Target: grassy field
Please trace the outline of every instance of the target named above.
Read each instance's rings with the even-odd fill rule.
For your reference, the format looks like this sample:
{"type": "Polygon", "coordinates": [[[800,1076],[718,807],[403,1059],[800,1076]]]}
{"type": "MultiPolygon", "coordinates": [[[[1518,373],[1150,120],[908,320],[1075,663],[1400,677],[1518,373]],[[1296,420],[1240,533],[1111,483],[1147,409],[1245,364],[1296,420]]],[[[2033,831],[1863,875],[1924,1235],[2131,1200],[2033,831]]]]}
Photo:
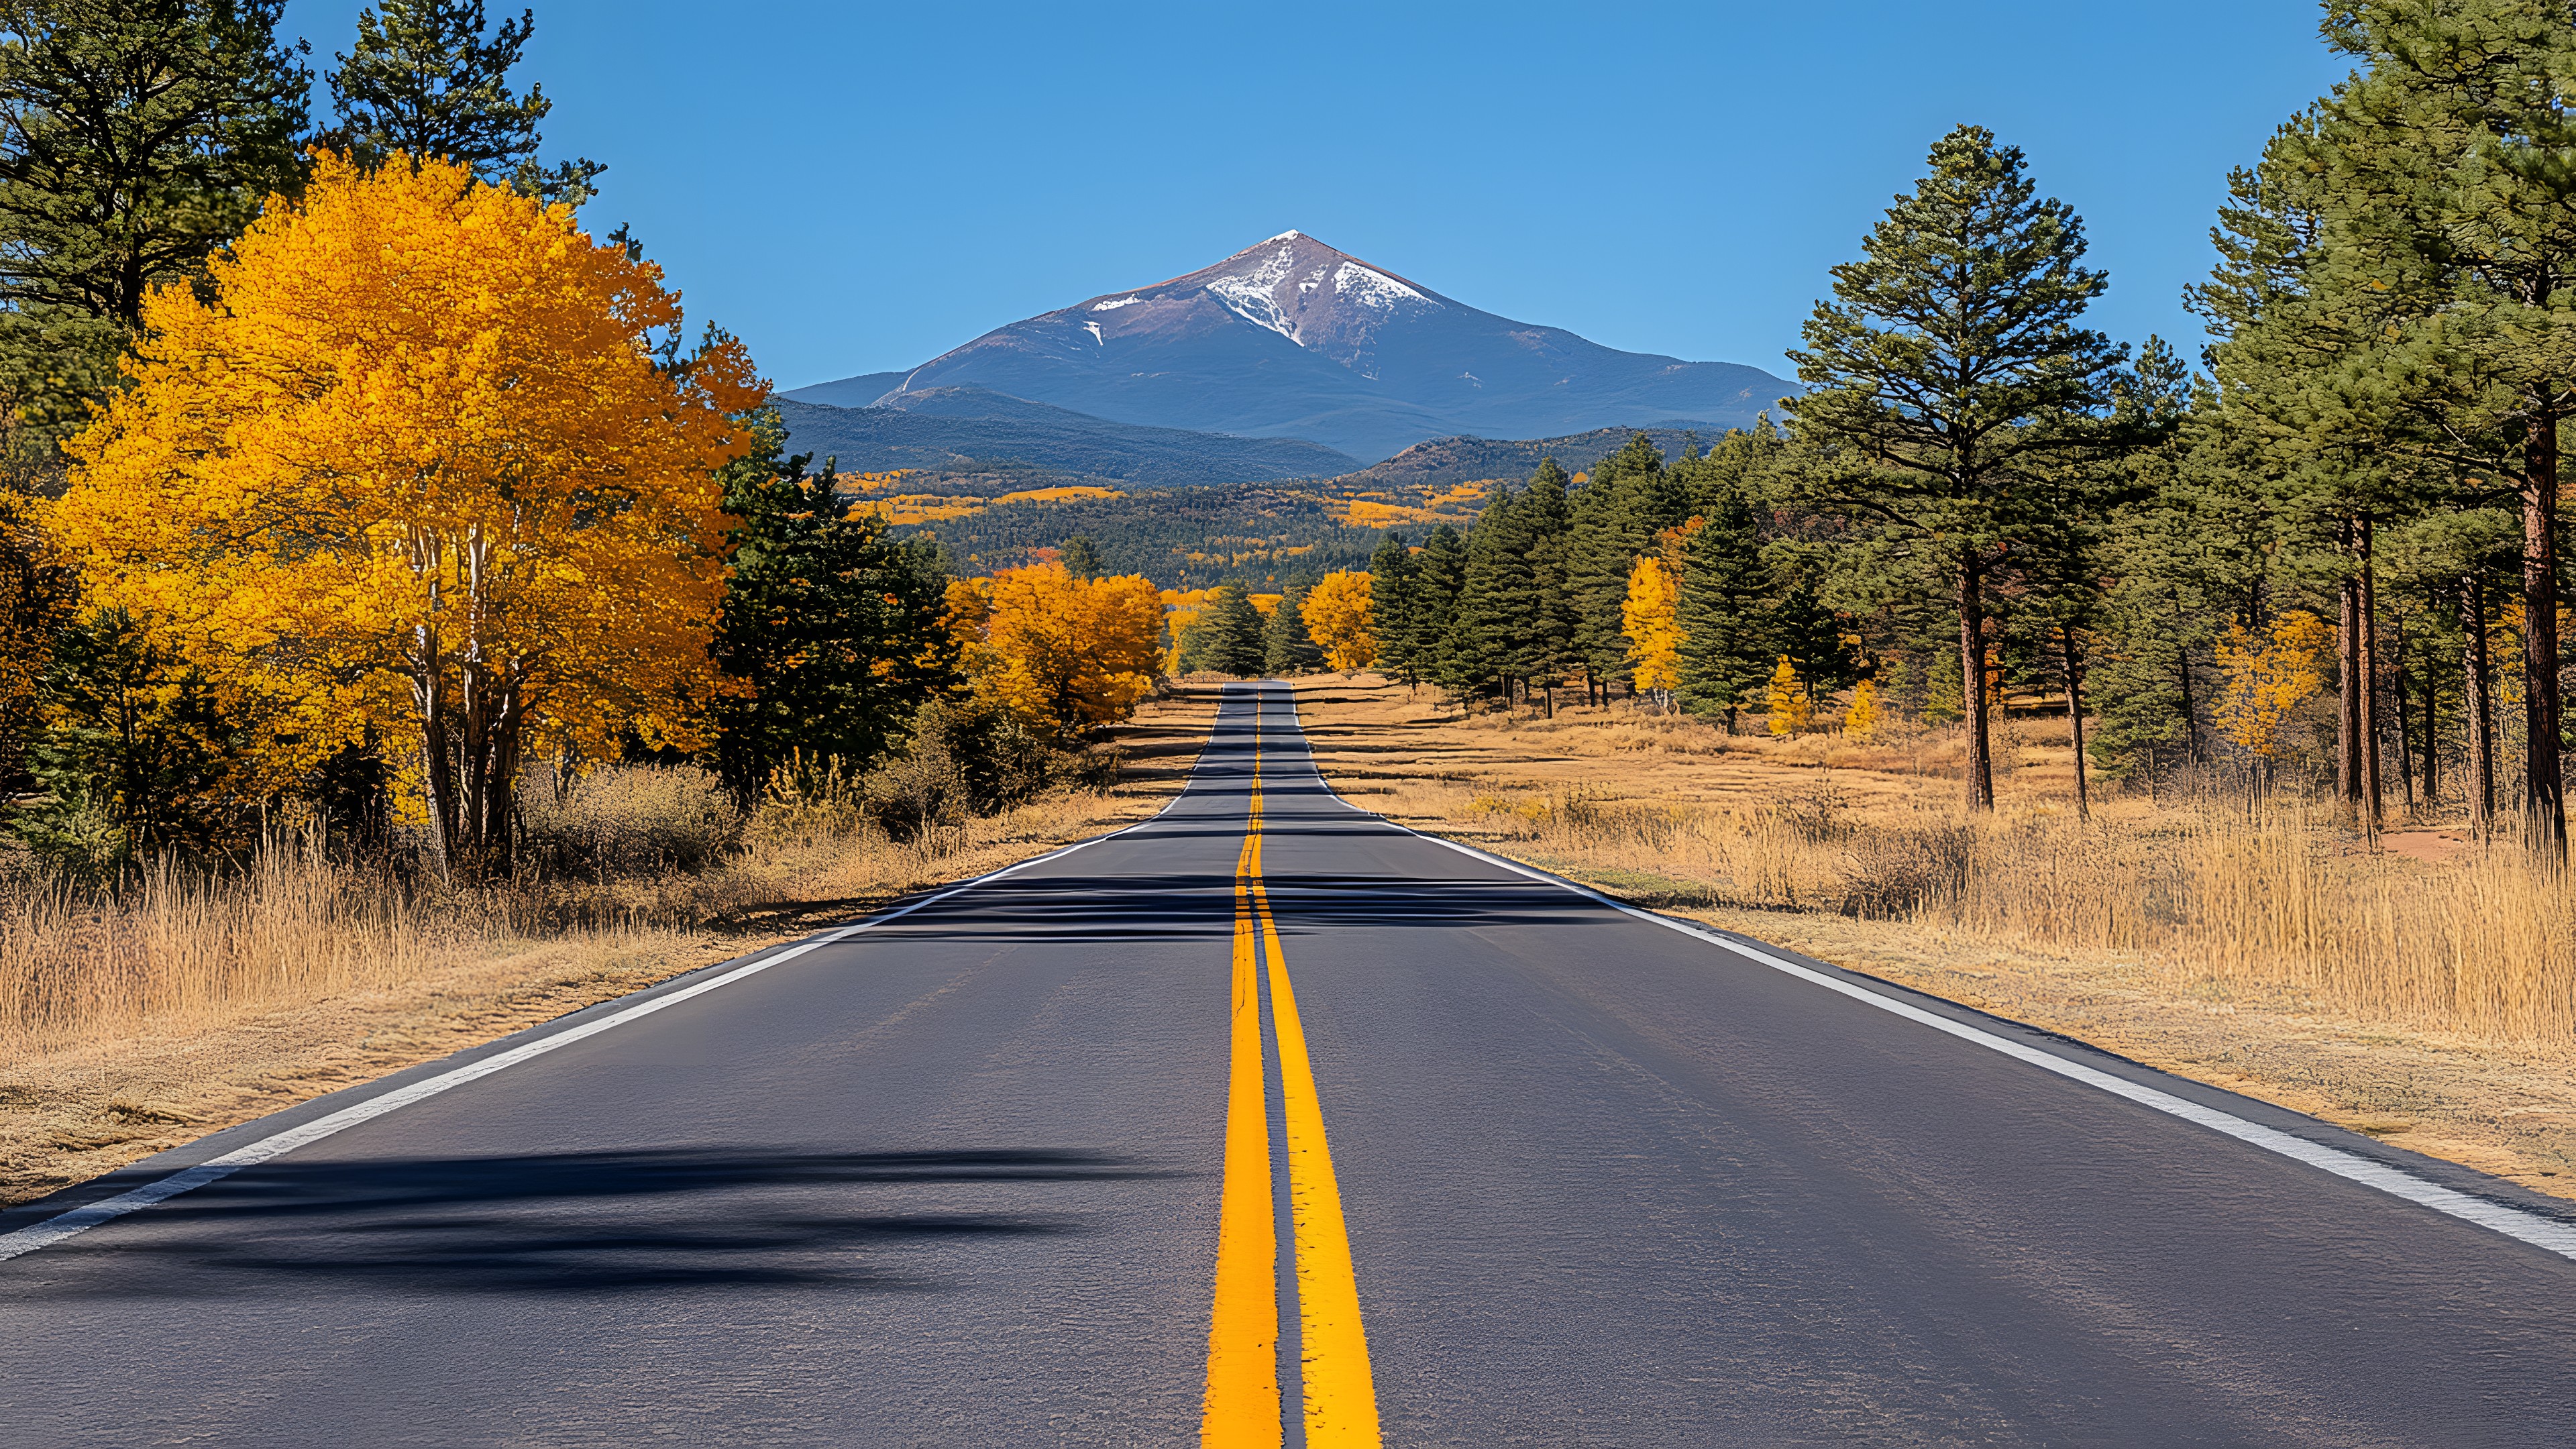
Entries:
{"type": "Polygon", "coordinates": [[[2480,847],[2437,818],[2366,840],[2329,813],[2298,801],[2114,793],[2083,823],[2072,814],[2072,757],[2063,720],[2015,719],[1998,739],[1998,812],[1972,823],[1957,806],[1963,745],[1955,730],[1894,730],[1882,739],[1728,737],[1709,725],[1616,707],[1468,717],[1367,675],[1301,681],[1299,703],[1320,767],[1353,803],[1663,908],[2019,1020],[2566,1196],[2576,1196],[2576,925],[2568,885],[2502,844],[2480,847]]]}
{"type": "Polygon", "coordinates": [[[921,887],[971,876],[1151,814],[1180,789],[1214,714],[1215,690],[1192,689],[1147,705],[1120,736],[1128,765],[1110,790],[1065,792],[914,844],[897,844],[813,812],[771,809],[750,822],[741,844],[704,868],[486,893],[407,893],[295,849],[272,851],[248,877],[211,882],[168,871],[106,910],[26,886],[0,890],[0,1203],[22,1201],[219,1129],[853,917],[921,887]]]}

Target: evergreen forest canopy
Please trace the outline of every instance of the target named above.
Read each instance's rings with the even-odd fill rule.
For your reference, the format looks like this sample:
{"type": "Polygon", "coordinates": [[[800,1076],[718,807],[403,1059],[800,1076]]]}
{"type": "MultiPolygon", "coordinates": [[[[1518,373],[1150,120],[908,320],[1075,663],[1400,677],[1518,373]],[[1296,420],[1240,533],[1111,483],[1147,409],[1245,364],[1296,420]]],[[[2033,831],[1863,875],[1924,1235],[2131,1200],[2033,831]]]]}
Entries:
{"type": "Polygon", "coordinates": [[[1795,729],[1844,688],[1849,731],[1886,712],[1961,725],[1966,805],[1991,807],[1990,720],[2008,691],[2062,699],[2087,759],[2126,780],[2212,767],[2327,788],[2359,821],[2447,788],[2564,854],[2559,428],[2575,401],[2576,14],[2538,0],[2332,0],[2321,33],[2355,68],[2230,177],[2211,276],[2189,295],[2212,340],[2195,360],[2155,337],[2124,346],[2086,324],[2109,279],[2087,265],[2083,221],[1983,127],[1959,126],[1829,283],[1792,355],[1803,391],[1763,425],[1707,441],[1636,436],[1596,463],[1559,456],[1489,489],[1428,469],[1412,488],[1132,490],[997,477],[920,495],[792,455],[744,349],[716,328],[691,335],[639,239],[578,228],[602,167],[542,158],[543,92],[511,81],[534,24],[464,0],[381,0],[315,86],[305,51],[278,42],[279,0],[0,3],[0,804],[8,833],[59,860],[128,863],[153,850],[237,850],[272,804],[303,800],[367,837],[407,810],[451,870],[486,879],[510,871],[516,788],[532,760],[694,759],[750,797],[819,751],[857,770],[936,738],[977,752],[987,781],[1120,717],[1163,671],[1377,666],[1487,703],[1550,706],[1565,690],[1795,729]],[[526,349],[500,371],[436,374],[417,359],[468,356],[505,309],[526,349]],[[385,235],[408,238],[408,272],[356,259],[385,235]],[[543,459],[542,478],[500,477],[492,457],[543,459]],[[319,378],[293,405],[253,379],[319,378]],[[613,486],[590,461],[636,460],[613,486]]]}

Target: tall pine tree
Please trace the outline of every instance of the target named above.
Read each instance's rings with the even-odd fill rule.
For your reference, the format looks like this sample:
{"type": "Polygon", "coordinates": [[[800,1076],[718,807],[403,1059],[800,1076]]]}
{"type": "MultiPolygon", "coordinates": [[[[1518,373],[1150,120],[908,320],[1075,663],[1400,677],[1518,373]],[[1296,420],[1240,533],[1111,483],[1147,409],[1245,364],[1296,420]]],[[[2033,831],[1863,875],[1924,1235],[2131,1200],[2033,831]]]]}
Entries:
{"type": "Polygon", "coordinates": [[[2040,198],[2017,148],[1999,145],[1983,127],[1960,127],[1932,146],[1929,173],[1864,240],[1865,258],[1833,268],[1835,300],[1819,301],[1794,360],[1809,392],[1784,401],[1802,455],[1801,490],[1817,504],[1939,558],[1956,608],[1969,749],[1964,788],[1970,810],[1989,810],[1994,803],[1986,689],[1988,578],[2010,547],[2053,525],[2062,501],[2048,484],[2049,474],[2078,459],[2116,452],[2120,436],[2100,419],[2125,352],[2079,322],[2107,277],[2079,265],[2085,249],[2080,219],[2060,201],[2040,198]]]}

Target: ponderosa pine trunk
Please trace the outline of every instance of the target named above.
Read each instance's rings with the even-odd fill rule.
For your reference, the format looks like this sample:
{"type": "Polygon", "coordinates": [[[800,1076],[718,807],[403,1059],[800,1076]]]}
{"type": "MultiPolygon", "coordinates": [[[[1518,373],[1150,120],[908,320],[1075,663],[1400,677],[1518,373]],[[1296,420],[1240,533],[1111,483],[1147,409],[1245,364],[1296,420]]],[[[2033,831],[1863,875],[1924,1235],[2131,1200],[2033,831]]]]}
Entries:
{"type": "Polygon", "coordinates": [[[1988,731],[1980,560],[1965,550],[1960,555],[1957,577],[1964,711],[1967,727],[1968,752],[1965,786],[1966,807],[1971,813],[1991,811],[1994,801],[1988,731]]]}
{"type": "Polygon", "coordinates": [[[2521,493],[2523,527],[2524,691],[2526,720],[2525,829],[2532,848],[2554,863],[2565,861],[2566,825],[2559,741],[2561,706],[2558,677],[2557,600],[2555,521],[2559,480],[2555,409],[2543,409],[2528,421],[2521,493]]]}
{"type": "MultiPolygon", "coordinates": [[[[2346,814],[2358,817],[2361,795],[2360,749],[2361,715],[2359,700],[2362,685],[2360,637],[2360,591],[2357,571],[2348,571],[2339,584],[2336,797],[2346,814]]],[[[2338,544],[2347,557],[2355,553],[2354,523],[2348,518],[2339,524],[2338,544]]]]}
{"type": "Polygon", "coordinates": [[[2360,713],[2360,757],[2363,818],[2366,830],[2374,834],[2382,828],[2381,747],[2377,701],[2379,673],[2376,627],[2374,539],[2372,521],[2366,516],[2360,520],[2357,530],[2360,554],[2359,605],[2361,618],[2358,702],[2360,713]]]}
{"type": "Polygon", "coordinates": [[[2070,629],[2061,627],[2059,631],[2062,669],[2067,692],[2067,703],[2074,759],[2076,801],[2079,820],[2089,819],[2089,799],[2084,738],[2083,734],[2082,675],[2076,645],[2070,629]]]}
{"type": "Polygon", "coordinates": [[[2463,688],[2471,820],[2476,836],[2483,841],[2491,829],[2494,804],[2494,756],[2491,669],[2486,628],[2486,609],[2482,580],[2473,573],[2462,578],[2459,599],[2460,620],[2464,637],[2463,688]]]}

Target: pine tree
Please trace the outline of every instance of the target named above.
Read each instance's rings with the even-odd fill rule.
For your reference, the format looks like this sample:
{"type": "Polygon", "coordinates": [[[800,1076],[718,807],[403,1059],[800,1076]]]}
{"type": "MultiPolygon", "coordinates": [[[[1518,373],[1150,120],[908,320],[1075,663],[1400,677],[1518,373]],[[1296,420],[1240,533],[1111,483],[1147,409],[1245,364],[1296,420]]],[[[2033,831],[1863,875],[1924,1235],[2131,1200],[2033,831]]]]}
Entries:
{"type": "Polygon", "coordinates": [[[272,191],[294,191],[303,170],[296,143],[307,122],[310,74],[275,36],[283,0],[0,0],[0,216],[0,412],[12,416],[10,473],[51,476],[60,466],[53,445],[87,423],[91,406],[114,382],[116,357],[137,329],[145,294],[165,282],[202,277],[208,256],[242,231],[272,191]]]}
{"type": "Polygon", "coordinates": [[[1243,678],[1258,678],[1264,674],[1267,661],[1265,622],[1242,583],[1230,582],[1220,586],[1204,610],[1197,625],[1195,660],[1210,669],[1243,678]]]}
{"type": "Polygon", "coordinates": [[[1293,589],[1284,594],[1265,627],[1264,644],[1265,667],[1270,676],[1283,676],[1312,673],[1322,669],[1325,661],[1321,650],[1312,639],[1304,618],[1302,589],[1293,589]]]}
{"type": "Polygon", "coordinates": [[[754,450],[721,472],[734,549],[712,654],[723,672],[748,687],[748,694],[718,696],[711,703],[711,762],[738,798],[756,799],[773,769],[798,750],[815,757],[839,756],[852,771],[864,766],[899,737],[916,706],[957,683],[957,646],[941,622],[946,578],[928,539],[891,539],[878,517],[854,513],[829,464],[819,475],[806,470],[811,456],[782,457],[785,429],[774,407],[763,407],[749,418],[754,450]]]}
{"type": "Polygon", "coordinates": [[[1088,534],[1076,534],[1065,539],[1060,547],[1060,561],[1073,577],[1084,580],[1096,579],[1108,571],[1094,541],[1088,534]]]}
{"type": "Polygon", "coordinates": [[[1659,532],[1684,522],[1691,512],[1688,489],[1644,433],[1636,433],[1620,450],[1597,465],[1576,497],[1566,555],[1575,660],[1606,699],[1609,687],[1627,681],[1626,642],[1620,628],[1620,610],[1634,560],[1651,548],[1659,532]]]}
{"type": "Polygon", "coordinates": [[[1439,524],[1431,531],[1417,559],[1412,585],[1407,647],[1413,668],[1421,678],[1453,690],[1460,675],[1456,659],[1458,606],[1464,587],[1466,552],[1464,541],[1451,525],[1439,524]]]}
{"type": "Polygon", "coordinates": [[[1713,490],[1704,524],[1691,535],[1678,595],[1677,616],[1682,636],[1677,655],[1678,695],[1685,708],[1702,714],[1723,713],[1729,735],[1736,732],[1739,710],[1754,697],[1777,655],[1764,611],[1775,589],[1752,509],[1739,491],[1713,490]]]}
{"type": "Polygon", "coordinates": [[[1529,555],[1531,540],[1520,493],[1499,487],[1467,535],[1464,574],[1453,625],[1446,683],[1458,690],[1496,696],[1506,705],[1512,703],[1527,660],[1521,636],[1538,606],[1538,590],[1529,555]]]}
{"type": "Polygon", "coordinates": [[[1515,524],[1529,574],[1527,603],[1510,656],[1513,671],[1531,688],[1545,690],[1549,717],[1553,714],[1554,690],[1579,663],[1576,645],[1578,619],[1567,571],[1570,513],[1563,470],[1543,466],[1518,498],[1515,524]]]}
{"type": "MultiPolygon", "coordinates": [[[[1999,146],[1984,128],[1961,127],[1933,145],[1930,171],[1864,240],[1865,259],[1833,268],[1835,301],[1819,301],[1794,360],[1808,393],[1783,401],[1804,456],[1800,488],[1819,505],[1938,557],[1950,577],[1964,670],[1981,674],[1987,650],[1988,578],[2010,547],[2054,525],[2064,510],[2051,479],[2073,461],[2116,452],[2126,437],[2099,422],[2124,351],[2078,322],[2106,284],[2105,273],[2082,269],[2083,227],[2070,207],[2038,196],[2017,148],[1999,146]]],[[[1984,690],[1962,678],[1968,705],[1967,803],[1972,810],[1991,809],[1994,798],[1984,690]]]]}
{"type": "Polygon", "coordinates": [[[1414,611],[1418,566],[1401,533],[1390,530],[1373,550],[1369,561],[1371,630],[1378,643],[1378,666],[1411,688],[1418,686],[1423,671],[1415,649],[1414,611]]]}
{"type": "Polygon", "coordinates": [[[593,194],[604,165],[582,158],[545,168],[537,159],[541,123],[552,107],[539,85],[515,95],[507,82],[533,32],[532,11],[502,22],[488,35],[484,0],[378,0],[378,6],[359,12],[357,41],[328,78],[339,125],[322,140],[372,168],[399,152],[414,163],[439,158],[465,166],[480,179],[547,200],[581,204],[593,194]]]}
{"type": "MultiPolygon", "coordinates": [[[[2276,140],[2259,184],[2284,196],[2272,210],[2316,218],[2287,306],[2222,342],[2222,385],[2234,346],[2309,365],[2293,382],[2317,430],[2349,442],[2340,470],[2368,483],[2403,449],[2436,478],[2504,462],[2522,524],[2526,765],[2523,815],[2534,846],[2559,859],[2566,851],[2559,678],[2557,524],[2561,424],[2576,410],[2576,369],[2560,340],[2566,279],[2576,273],[2576,174],[2561,159],[2576,150],[2576,122],[2563,103],[2569,74],[2576,73],[2576,15],[2541,0],[2358,0],[2329,9],[2326,38],[2364,67],[2276,140]],[[2348,342],[2323,359],[2288,356],[2289,346],[2324,327],[2348,342]]],[[[2354,535],[2366,550],[2374,524],[2391,521],[2386,508],[2352,510],[2354,535]]],[[[2376,763],[2374,731],[2358,731],[2363,765],[2376,763]]],[[[2355,567],[2365,596],[2373,577],[2355,567]]]]}

